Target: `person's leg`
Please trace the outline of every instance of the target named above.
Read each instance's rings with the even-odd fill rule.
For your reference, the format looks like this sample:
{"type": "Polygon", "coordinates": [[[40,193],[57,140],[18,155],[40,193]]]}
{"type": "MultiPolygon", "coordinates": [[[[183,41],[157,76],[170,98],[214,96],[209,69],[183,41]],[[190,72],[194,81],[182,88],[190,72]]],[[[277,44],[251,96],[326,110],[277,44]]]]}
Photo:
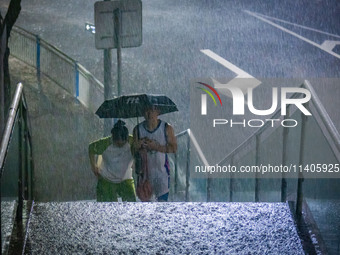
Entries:
{"type": "Polygon", "coordinates": [[[106,180],[101,177],[98,177],[97,190],[97,201],[100,202],[118,202],[117,193],[114,189],[114,184],[106,180]]]}
{"type": "MultiPolygon", "coordinates": [[[[168,201],[169,193],[170,192],[168,192],[164,194],[158,197],[157,196],[157,201],[160,202],[166,202],[168,201]]],[[[169,190],[170,188],[170,175],[168,175],[167,178],[167,184],[169,190]]]]}
{"type": "Polygon", "coordinates": [[[125,180],[120,183],[119,182],[119,187],[117,190],[118,194],[121,196],[122,200],[123,201],[132,202],[136,202],[136,194],[135,190],[134,181],[133,179],[127,179],[129,180],[125,180]]]}

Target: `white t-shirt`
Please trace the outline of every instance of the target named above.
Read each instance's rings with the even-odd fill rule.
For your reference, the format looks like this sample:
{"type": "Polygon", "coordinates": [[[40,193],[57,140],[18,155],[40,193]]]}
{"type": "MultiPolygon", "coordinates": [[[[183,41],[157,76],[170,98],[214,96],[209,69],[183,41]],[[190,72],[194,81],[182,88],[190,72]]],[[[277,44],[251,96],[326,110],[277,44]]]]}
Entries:
{"type": "Polygon", "coordinates": [[[113,144],[107,147],[107,149],[103,152],[102,157],[102,161],[100,165],[100,175],[104,178],[114,183],[118,183],[123,181],[127,179],[132,179],[132,170],[133,158],[130,150],[130,146],[128,142],[124,146],[118,147],[113,144]]]}

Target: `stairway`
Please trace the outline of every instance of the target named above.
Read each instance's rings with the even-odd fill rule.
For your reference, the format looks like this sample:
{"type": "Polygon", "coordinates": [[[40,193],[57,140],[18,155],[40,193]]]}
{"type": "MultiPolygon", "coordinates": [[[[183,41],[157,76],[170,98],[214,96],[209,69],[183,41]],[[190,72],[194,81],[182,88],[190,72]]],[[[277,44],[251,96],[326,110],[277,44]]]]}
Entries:
{"type": "Polygon", "coordinates": [[[107,203],[85,202],[51,202],[47,203],[34,203],[29,223],[26,244],[26,254],[190,254],[304,254],[288,205],[284,203],[107,203]]]}

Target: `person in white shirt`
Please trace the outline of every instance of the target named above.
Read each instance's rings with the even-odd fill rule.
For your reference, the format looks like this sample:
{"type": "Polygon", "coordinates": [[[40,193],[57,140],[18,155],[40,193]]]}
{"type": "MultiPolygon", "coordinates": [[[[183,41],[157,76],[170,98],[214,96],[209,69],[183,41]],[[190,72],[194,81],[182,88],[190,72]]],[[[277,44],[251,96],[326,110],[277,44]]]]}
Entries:
{"type": "Polygon", "coordinates": [[[93,142],[89,144],[89,155],[92,172],[98,177],[97,188],[97,201],[102,202],[118,201],[118,197],[122,197],[122,201],[135,202],[136,198],[134,182],[132,175],[133,156],[132,156],[130,147],[128,130],[123,121],[119,120],[114,126],[111,131],[112,135],[93,142]],[[102,155],[102,161],[100,165],[97,164],[96,159],[96,155],[102,155]]]}
{"type": "Polygon", "coordinates": [[[177,143],[172,126],[166,122],[158,119],[159,111],[156,106],[146,108],[144,115],[145,121],[136,126],[133,131],[133,152],[135,153],[142,149],[147,149],[147,161],[149,180],[153,194],[154,194],[159,202],[164,202],[168,201],[170,178],[170,172],[168,158],[168,153],[175,153],[177,150],[177,143]]]}

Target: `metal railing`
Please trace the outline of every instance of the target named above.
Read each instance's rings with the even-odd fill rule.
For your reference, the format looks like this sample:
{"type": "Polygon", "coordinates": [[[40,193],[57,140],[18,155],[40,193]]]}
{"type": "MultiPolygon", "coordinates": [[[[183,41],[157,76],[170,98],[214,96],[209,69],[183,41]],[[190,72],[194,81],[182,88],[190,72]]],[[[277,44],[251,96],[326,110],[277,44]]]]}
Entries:
{"type": "MultiPolygon", "coordinates": [[[[340,136],[334,125],[313,88],[307,80],[300,86],[307,89],[311,92],[311,99],[307,106],[313,114],[316,123],[319,127],[326,142],[329,146],[334,156],[333,161],[340,163],[340,136]]],[[[200,147],[195,138],[194,134],[189,129],[177,134],[177,138],[187,137],[186,144],[187,152],[186,159],[180,168],[178,160],[179,156],[177,152],[174,161],[175,167],[174,194],[179,192],[178,186],[180,169],[183,169],[185,177],[185,201],[190,201],[190,196],[189,192],[190,184],[190,159],[193,149],[194,149],[200,162],[204,165],[209,165],[200,147]]],[[[261,146],[264,146],[264,136],[269,137],[276,134],[273,130],[270,134],[265,134],[270,124],[268,121],[264,126],[259,129],[239,146],[220,161],[216,165],[222,165],[228,162],[232,165],[237,163],[240,159],[238,156],[246,152],[254,151],[254,157],[253,162],[258,166],[261,159],[261,146]],[[253,144],[253,146],[248,145],[253,144]]],[[[298,134],[294,134],[297,138],[298,148],[296,151],[296,162],[301,166],[306,160],[306,139],[311,138],[306,136],[306,126],[309,119],[301,111],[301,127],[298,134]]],[[[290,160],[288,146],[289,132],[289,128],[283,127],[281,133],[281,143],[277,143],[282,153],[278,163],[284,165],[290,160]]],[[[303,192],[302,185],[305,177],[299,172],[296,191],[296,214],[300,215],[302,211],[303,192]]],[[[287,179],[282,175],[280,191],[282,202],[286,201],[288,196],[287,191],[287,179]]],[[[211,201],[211,197],[212,179],[207,176],[206,181],[206,201],[211,201]]],[[[254,187],[254,201],[260,201],[259,193],[260,187],[259,179],[256,175],[254,187]]],[[[235,178],[229,178],[229,201],[234,201],[233,194],[234,196],[235,178]]],[[[291,105],[287,105],[285,118],[289,118],[289,115],[298,114],[298,112],[290,109],[291,105]]],[[[279,119],[283,117],[280,114],[281,108],[272,115],[271,119],[279,119]]],[[[294,93],[291,98],[296,98],[301,95],[298,93],[294,93]]]]}
{"type": "Polygon", "coordinates": [[[31,33],[21,28],[14,26],[12,30],[9,42],[9,46],[11,50],[11,55],[31,66],[35,68],[38,81],[39,89],[41,89],[40,78],[41,80],[41,73],[48,77],[72,95],[93,112],[95,112],[104,99],[104,89],[103,84],[81,65],[76,61],[68,56],[58,49],[39,37],[39,36],[31,33]]]}
{"type": "MultiPolygon", "coordinates": [[[[29,121],[25,98],[23,92],[23,85],[19,83],[16,89],[11,106],[10,107],[6,124],[1,141],[0,154],[0,181],[1,185],[0,208],[2,213],[2,203],[4,198],[17,199],[16,221],[20,221],[22,219],[23,211],[23,200],[33,200],[34,179],[33,174],[34,164],[33,166],[32,146],[29,121]]],[[[1,219],[0,223],[1,227],[0,229],[1,251],[2,252],[8,248],[4,246],[5,239],[3,235],[3,222],[1,219]]]]}

